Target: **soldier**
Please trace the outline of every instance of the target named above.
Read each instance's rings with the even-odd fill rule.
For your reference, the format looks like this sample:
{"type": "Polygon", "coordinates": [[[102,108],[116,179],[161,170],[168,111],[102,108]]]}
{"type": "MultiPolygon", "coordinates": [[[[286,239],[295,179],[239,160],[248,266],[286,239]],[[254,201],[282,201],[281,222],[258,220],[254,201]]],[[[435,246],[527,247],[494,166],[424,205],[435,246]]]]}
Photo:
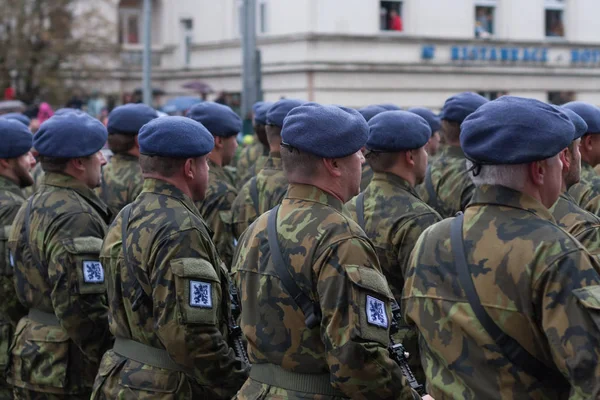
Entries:
{"type": "Polygon", "coordinates": [[[466,161],[460,143],[461,124],[466,117],[488,101],[483,97],[473,92],[464,92],[451,97],[446,101],[442,110],[442,130],[444,141],[446,145],[438,157],[428,166],[424,182],[417,190],[420,197],[443,217],[449,217],[464,209],[471,199],[474,187],[467,174],[465,165],[466,161]]]}
{"type": "Polygon", "coordinates": [[[144,104],[135,104],[131,103],[117,107],[109,114],[107,127],[108,131],[108,146],[114,154],[109,163],[103,168],[102,177],[102,184],[98,191],[99,195],[109,208],[114,218],[122,208],[133,201],[142,190],[143,180],[138,161],[139,155],[138,133],[142,126],[148,122],[158,117],[156,110],[144,104]]]}
{"type": "Polygon", "coordinates": [[[567,148],[560,153],[560,157],[563,167],[563,173],[562,188],[560,196],[551,209],[552,214],[559,226],[572,235],[593,255],[600,255],[600,218],[597,216],[579,207],[575,201],[567,191],[568,188],[580,181],[581,161],[581,156],[579,150],[581,138],[587,131],[587,125],[583,119],[577,114],[569,109],[563,107],[562,111],[569,117],[575,128],[575,134],[574,139],[567,148]]]}
{"type": "Polygon", "coordinates": [[[101,261],[107,268],[110,328],[116,339],[114,347],[104,355],[94,386],[93,399],[149,398],[160,399],[230,399],[246,379],[248,366],[237,359],[227,343],[229,336],[227,322],[230,317],[229,279],[210,237],[209,231],[193,201],[201,201],[209,185],[207,155],[214,147],[213,136],[200,124],[186,117],[163,117],[147,123],[139,132],[140,160],[144,181],[142,193],[118,215],[108,232],[102,248],[101,261]]]}
{"type": "MultiPolygon", "coordinates": [[[[374,105],[364,107],[358,110],[360,114],[364,117],[367,122],[372,118],[382,112],[391,111],[382,106],[374,105]]],[[[362,166],[361,184],[360,186],[361,192],[365,190],[373,178],[374,173],[371,167],[368,162],[364,162],[362,166]]],[[[362,148],[363,156],[367,149],[362,148]]]]}
{"type": "Polygon", "coordinates": [[[0,118],[7,119],[15,120],[20,122],[28,128],[29,128],[31,122],[30,118],[23,114],[19,113],[8,113],[0,116],[0,118]]]}
{"type": "Polygon", "coordinates": [[[253,105],[253,125],[258,141],[251,145],[244,148],[240,154],[239,158],[236,163],[237,173],[238,177],[237,182],[237,187],[241,188],[246,182],[260,171],[266,162],[269,152],[269,146],[266,134],[266,115],[273,103],[260,101],[253,105]]]}
{"type": "Polygon", "coordinates": [[[384,399],[395,398],[419,398],[409,388],[399,368],[390,358],[387,350],[392,296],[371,243],[360,227],[345,214],[343,203],[359,193],[361,164],[364,160],[360,150],[365,144],[368,132],[367,122],[357,111],[341,107],[307,103],[293,109],[286,117],[282,131],[281,156],[289,186],[287,194],[281,205],[259,217],[242,236],[235,257],[236,282],[242,303],[241,325],[248,342],[249,357],[252,363],[250,377],[236,396],[239,400],[293,398],[313,399],[354,398],[384,399]]]}
{"type": "Polygon", "coordinates": [[[33,139],[29,129],[17,120],[0,118],[0,135],[5,143],[11,143],[0,147],[0,287],[3,297],[0,308],[0,399],[8,400],[13,398],[11,386],[7,383],[5,373],[8,363],[10,342],[17,324],[28,311],[19,302],[16,296],[13,281],[13,271],[9,262],[8,249],[7,243],[12,223],[18,211],[25,199],[21,189],[33,185],[33,179],[30,173],[36,162],[30,151],[33,139]]]}
{"type": "Polygon", "coordinates": [[[600,397],[600,331],[597,325],[600,281],[598,261],[576,240],[557,226],[548,208],[558,199],[561,189],[561,164],[559,153],[573,141],[575,127],[560,109],[532,99],[504,96],[481,107],[463,122],[460,142],[471,165],[469,171],[477,188],[463,215],[445,220],[427,229],[419,239],[412,254],[403,295],[403,314],[408,324],[415,324],[420,332],[420,346],[430,394],[437,399],[455,398],[458,394],[465,399],[590,399],[600,397]]]}
{"type": "Polygon", "coordinates": [[[237,195],[237,191],[234,184],[222,168],[232,161],[237,145],[236,137],[242,127],[242,122],[238,115],[227,106],[211,102],[204,102],[196,105],[189,110],[187,117],[203,124],[214,137],[214,148],[208,156],[209,174],[209,184],[203,200],[196,203],[205,221],[214,233],[212,238],[220,257],[229,269],[231,265],[234,248],[234,240],[232,226],[231,207],[237,195]]]}
{"type": "Polygon", "coordinates": [[[288,183],[281,162],[280,148],[281,144],[281,129],[283,125],[283,121],[289,111],[304,103],[298,100],[283,99],[273,104],[267,114],[266,132],[270,148],[270,155],[263,169],[254,177],[242,187],[232,206],[232,215],[234,236],[238,238],[258,216],[274,207],[275,205],[280,204],[286,192],[288,183]]]}
{"type": "Polygon", "coordinates": [[[98,198],[93,189],[101,184],[101,168],[106,162],[101,150],[107,139],[107,129],[98,121],[83,113],[65,113],[43,122],[32,143],[39,153],[45,175],[43,183],[36,193],[25,202],[16,216],[10,236],[9,247],[14,270],[16,293],[20,302],[29,309],[29,313],[19,321],[12,341],[9,380],[14,387],[15,399],[54,399],[59,398],[78,399],[89,398],[101,357],[110,343],[103,267],[99,261],[100,248],[111,216],[107,206],[98,198]]]}
{"type": "MultiPolygon", "coordinates": [[[[383,272],[398,303],[401,301],[401,295],[410,254],[418,238],[427,227],[442,220],[438,213],[420,200],[414,189],[415,185],[423,181],[428,157],[425,148],[431,135],[431,130],[427,122],[418,115],[403,111],[387,111],[379,114],[369,121],[369,138],[367,142],[367,158],[374,171],[374,177],[367,189],[348,203],[348,209],[353,217],[372,241],[377,253],[383,272]]],[[[424,382],[425,378],[418,355],[418,344],[415,330],[403,326],[397,338],[411,355],[409,359],[412,370],[419,381],[424,382]]]]}
{"type": "Polygon", "coordinates": [[[430,138],[428,142],[425,147],[426,152],[427,151],[429,158],[436,156],[438,152],[440,145],[440,136],[441,122],[440,118],[429,109],[417,107],[413,108],[407,110],[420,116],[426,120],[430,127],[432,133],[430,138]]]}

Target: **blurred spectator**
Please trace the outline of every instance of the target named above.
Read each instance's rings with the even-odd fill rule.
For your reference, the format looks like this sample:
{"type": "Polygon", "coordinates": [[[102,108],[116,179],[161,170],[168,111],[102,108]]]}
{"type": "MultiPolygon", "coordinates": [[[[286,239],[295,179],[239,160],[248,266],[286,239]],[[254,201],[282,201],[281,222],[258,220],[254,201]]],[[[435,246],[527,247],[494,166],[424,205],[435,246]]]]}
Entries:
{"type": "Polygon", "coordinates": [[[479,38],[489,38],[493,33],[493,7],[477,7],[476,10],[475,33],[475,36],[479,38]]]}
{"type": "Polygon", "coordinates": [[[402,19],[396,10],[391,10],[390,15],[389,28],[390,26],[389,30],[398,31],[402,31],[403,29],[402,19]]]}
{"type": "Polygon", "coordinates": [[[83,101],[78,94],[74,94],[71,98],[66,104],[65,106],[66,108],[81,109],[83,106],[83,101]]]}
{"type": "Polygon", "coordinates": [[[39,124],[41,124],[45,121],[52,117],[54,113],[51,106],[47,103],[46,102],[42,102],[39,107],[39,110],[37,115],[37,119],[39,122],[39,124]]]}
{"type": "Polygon", "coordinates": [[[95,118],[99,118],[101,114],[102,110],[105,106],[104,100],[100,97],[100,93],[96,90],[94,90],[91,95],[88,101],[87,106],[87,113],[91,116],[95,118]]]}
{"type": "Polygon", "coordinates": [[[4,100],[14,100],[15,98],[15,92],[13,88],[11,87],[7,87],[4,92],[4,100]]]}

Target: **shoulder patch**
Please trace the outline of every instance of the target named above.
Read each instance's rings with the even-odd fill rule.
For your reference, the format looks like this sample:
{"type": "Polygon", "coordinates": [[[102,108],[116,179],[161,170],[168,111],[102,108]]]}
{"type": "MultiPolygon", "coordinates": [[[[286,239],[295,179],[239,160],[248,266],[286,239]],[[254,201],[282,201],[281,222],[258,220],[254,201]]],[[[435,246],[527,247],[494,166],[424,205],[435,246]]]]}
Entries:
{"type": "Polygon", "coordinates": [[[213,306],[212,301],[212,284],[208,282],[204,282],[200,281],[190,280],[190,289],[189,304],[191,307],[195,307],[212,309],[213,306]]]}
{"type": "Polygon", "coordinates": [[[378,326],[387,329],[389,324],[384,301],[378,299],[369,295],[366,295],[366,302],[365,306],[366,308],[367,322],[372,325],[378,326]]]}
{"type": "Polygon", "coordinates": [[[84,281],[86,283],[96,284],[99,283],[104,283],[104,272],[102,264],[98,261],[85,261],[85,259],[82,263],[82,269],[84,281]]]}

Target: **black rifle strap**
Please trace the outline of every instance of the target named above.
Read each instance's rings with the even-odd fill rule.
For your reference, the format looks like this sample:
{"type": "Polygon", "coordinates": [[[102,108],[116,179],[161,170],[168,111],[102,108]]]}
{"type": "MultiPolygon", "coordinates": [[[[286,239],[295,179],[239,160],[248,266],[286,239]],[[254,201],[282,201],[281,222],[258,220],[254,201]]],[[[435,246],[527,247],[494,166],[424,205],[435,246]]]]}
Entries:
{"type": "Polygon", "coordinates": [[[291,275],[290,267],[284,261],[277,236],[277,214],[280,206],[277,206],[270,211],[268,219],[268,239],[272,261],[277,275],[283,287],[302,310],[305,316],[305,322],[308,328],[312,329],[320,324],[321,316],[320,307],[318,303],[314,303],[300,288],[291,275]]]}
{"type": "Polygon", "coordinates": [[[122,238],[122,250],[124,263],[128,273],[134,280],[135,292],[134,297],[132,300],[132,310],[137,311],[140,307],[146,295],[136,273],[132,264],[129,259],[128,245],[127,240],[127,232],[131,211],[132,205],[128,204],[122,211],[122,226],[121,230],[122,238]]]}
{"type": "Polygon", "coordinates": [[[364,192],[362,192],[357,196],[356,205],[356,209],[357,221],[360,227],[364,230],[367,228],[365,228],[364,209],[364,192]]]}
{"type": "Polygon", "coordinates": [[[256,213],[256,217],[257,219],[259,215],[260,217],[259,206],[259,198],[257,184],[257,179],[255,175],[250,181],[250,193],[253,204],[256,213]]]}
{"type": "Polygon", "coordinates": [[[426,169],[425,180],[424,184],[429,198],[427,203],[433,208],[440,213],[439,201],[438,203],[438,197],[433,184],[432,177],[431,168],[431,164],[429,164],[426,169]]]}
{"type": "Polygon", "coordinates": [[[525,372],[543,382],[553,382],[555,383],[566,380],[558,371],[554,370],[535,358],[526,350],[512,337],[508,335],[497,325],[484,308],[476,291],[469,266],[467,261],[462,230],[463,226],[464,214],[460,213],[452,220],[450,235],[452,252],[457,270],[460,283],[464,291],[468,301],[476,317],[484,328],[500,349],[503,355],[514,364],[521,368],[525,372]]]}
{"type": "MultiPolygon", "coordinates": [[[[31,245],[30,222],[31,217],[32,205],[34,196],[32,195],[29,199],[26,210],[25,220],[24,221],[25,227],[25,231],[27,247],[29,248],[31,256],[41,274],[44,271],[41,261],[37,254],[31,245]]],[[[45,273],[47,274],[47,270],[45,273]]]]}

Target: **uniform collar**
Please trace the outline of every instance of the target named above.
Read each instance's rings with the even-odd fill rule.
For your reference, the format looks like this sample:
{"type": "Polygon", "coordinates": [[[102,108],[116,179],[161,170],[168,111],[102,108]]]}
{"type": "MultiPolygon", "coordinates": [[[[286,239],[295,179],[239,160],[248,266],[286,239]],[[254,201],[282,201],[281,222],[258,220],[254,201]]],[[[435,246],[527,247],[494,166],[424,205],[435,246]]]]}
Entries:
{"type": "Polygon", "coordinates": [[[200,218],[200,213],[191,198],[178,188],[170,183],[156,178],[144,178],[142,193],[150,193],[172,197],[180,201],[194,214],[200,218]]]}
{"type": "Polygon", "coordinates": [[[560,198],[561,198],[573,204],[578,205],[574,198],[567,192],[569,191],[566,191],[560,194],[560,198]]]}
{"type": "Polygon", "coordinates": [[[267,169],[265,168],[272,169],[281,170],[283,169],[282,165],[282,161],[280,157],[280,153],[271,153],[262,169],[267,169]]]}
{"type": "Polygon", "coordinates": [[[534,198],[524,193],[499,185],[481,185],[476,188],[471,201],[467,208],[478,206],[494,205],[514,208],[523,210],[531,213],[541,218],[555,223],[555,220],[550,211],[534,198]]]}
{"type": "Polygon", "coordinates": [[[83,197],[98,210],[99,210],[108,216],[111,214],[107,206],[97,195],[95,191],[89,188],[86,184],[71,176],[66,174],[53,172],[47,172],[43,179],[43,184],[49,186],[64,188],[73,190],[83,197]]]}
{"type": "Polygon", "coordinates": [[[581,166],[582,172],[592,173],[595,174],[595,171],[593,167],[585,161],[581,160],[581,166]]]}
{"type": "Polygon", "coordinates": [[[455,146],[446,146],[441,152],[440,156],[444,156],[452,158],[457,158],[464,159],[466,158],[464,154],[464,152],[461,147],[455,146]]]}
{"type": "Polygon", "coordinates": [[[403,178],[399,176],[392,173],[386,172],[374,172],[372,181],[383,181],[388,183],[395,187],[406,191],[412,194],[417,197],[418,196],[414,188],[410,184],[410,183],[403,178]]]}
{"type": "Polygon", "coordinates": [[[286,198],[288,199],[310,201],[315,202],[329,206],[341,212],[343,209],[343,203],[338,199],[332,195],[314,186],[310,185],[295,183],[290,183],[289,186],[286,198]]]}
{"type": "Polygon", "coordinates": [[[21,188],[15,183],[11,180],[3,176],[0,176],[0,191],[7,191],[12,193],[22,198],[24,198],[21,188]]]}
{"type": "Polygon", "coordinates": [[[220,180],[221,178],[226,179],[226,177],[224,169],[222,166],[220,166],[214,162],[212,160],[208,159],[209,171],[209,173],[218,176],[220,180]]]}
{"type": "Polygon", "coordinates": [[[124,153],[120,153],[118,154],[114,154],[111,158],[111,162],[112,160],[131,161],[137,162],[139,161],[138,157],[135,156],[130,154],[124,153]]]}

